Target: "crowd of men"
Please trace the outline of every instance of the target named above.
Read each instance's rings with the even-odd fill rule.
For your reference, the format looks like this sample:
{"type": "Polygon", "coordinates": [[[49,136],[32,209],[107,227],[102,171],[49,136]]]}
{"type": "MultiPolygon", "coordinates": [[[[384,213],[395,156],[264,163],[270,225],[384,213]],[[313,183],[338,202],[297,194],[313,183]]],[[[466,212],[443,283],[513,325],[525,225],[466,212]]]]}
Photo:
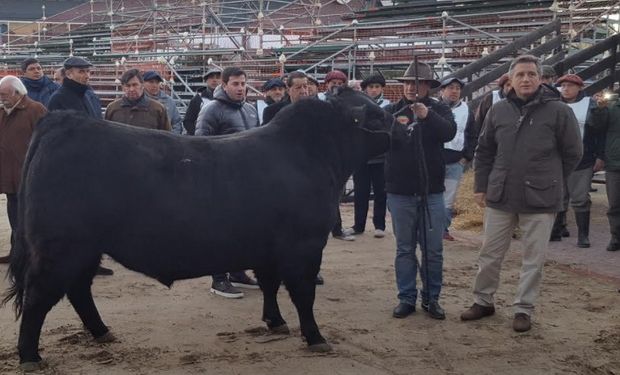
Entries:
{"type": "MultiPolygon", "coordinates": [[[[374,199],[372,219],[376,239],[386,237],[386,210],[390,210],[396,244],[395,268],[398,304],[393,311],[394,318],[404,318],[415,312],[419,289],[422,309],[432,318],[445,320],[446,314],[439,303],[443,279],[443,241],[454,241],[450,228],[456,194],[465,169],[473,165],[475,172],[474,200],[485,209],[484,234],[473,290],[473,305],[460,315],[463,321],[476,320],[494,314],[494,295],[498,287],[501,265],[516,226],[520,229],[524,249],[522,270],[514,304],[514,331],[528,331],[540,287],[545,254],[549,241],[557,241],[570,235],[566,229],[566,210],[572,206],[578,231],[577,247],[589,248],[590,194],[593,173],[605,169],[609,207],[608,214],[611,236],[607,251],[620,251],[620,102],[601,95],[590,98],[583,91],[584,83],[579,76],[570,73],[557,79],[554,68],[542,66],[535,56],[523,55],[513,59],[508,73],[499,79],[497,89],[482,99],[475,110],[462,100],[463,81],[458,78],[437,81],[429,65],[414,61],[398,80],[402,84],[403,96],[393,104],[384,96],[385,80],[381,74],[370,75],[362,81],[349,81],[345,72],[334,70],[325,75],[326,92],[318,92],[319,81],[310,75],[300,71],[269,80],[262,87],[264,98],[251,105],[247,100],[247,74],[239,67],[212,68],[203,76],[205,85],[191,100],[183,120],[179,114],[175,102],[162,88],[163,78],[155,71],[126,70],[120,78],[123,95],[102,110],[101,102],[89,84],[92,64],[85,58],[69,57],[55,73],[53,81],[47,77],[38,61],[32,57],[23,61],[21,77],[6,76],[0,80],[0,192],[6,194],[8,218],[13,231],[17,222],[17,198],[22,166],[30,138],[36,124],[49,110],[73,110],[94,118],[120,122],[128,125],[195,136],[213,136],[237,133],[268,124],[281,109],[306,98],[329,99],[339,87],[347,86],[363,91],[394,117],[391,146],[387,153],[368,161],[354,172],[354,224],[343,228],[338,208],[337,222],[332,231],[333,238],[350,241],[365,231],[371,191],[374,199]],[[417,286],[418,269],[423,287],[417,286]],[[438,98],[431,95],[434,89],[439,89],[438,98]]],[[[226,274],[213,275],[212,293],[229,298],[242,298],[244,293],[238,288],[258,289],[258,283],[243,270],[230,270],[226,274]]],[[[98,274],[111,275],[111,270],[101,267],[98,274]]],[[[0,258],[0,263],[9,262],[10,254],[0,258]]],[[[321,285],[325,281],[318,274],[316,282],[321,285]]]]}

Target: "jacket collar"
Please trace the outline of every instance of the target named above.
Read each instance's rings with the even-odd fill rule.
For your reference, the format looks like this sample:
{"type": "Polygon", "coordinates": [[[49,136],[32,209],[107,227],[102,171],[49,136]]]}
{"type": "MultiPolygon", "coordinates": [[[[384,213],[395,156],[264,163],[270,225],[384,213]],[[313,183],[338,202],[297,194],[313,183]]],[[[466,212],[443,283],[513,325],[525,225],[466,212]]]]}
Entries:
{"type": "Polygon", "coordinates": [[[90,88],[88,87],[90,86],[81,84],[78,82],[73,80],[66,77],[63,81],[63,86],[71,91],[76,93],[81,96],[90,88]]]}
{"type": "Polygon", "coordinates": [[[125,96],[122,97],[121,102],[121,107],[143,108],[148,108],[149,106],[149,100],[145,93],[143,93],[143,94],[138,100],[134,101],[130,100],[125,96]]]}

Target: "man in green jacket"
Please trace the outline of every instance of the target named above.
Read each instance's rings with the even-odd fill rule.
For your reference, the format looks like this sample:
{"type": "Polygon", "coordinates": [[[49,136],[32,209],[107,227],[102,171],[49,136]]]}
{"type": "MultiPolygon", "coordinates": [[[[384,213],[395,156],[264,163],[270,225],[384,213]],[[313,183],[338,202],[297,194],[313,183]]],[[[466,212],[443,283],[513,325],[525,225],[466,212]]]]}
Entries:
{"type": "Polygon", "coordinates": [[[475,279],[473,291],[474,305],[460,316],[462,320],[475,320],[495,314],[494,295],[499,285],[499,275],[504,256],[510,245],[513,230],[518,224],[522,233],[523,253],[522,268],[515,300],[513,304],[514,314],[513,329],[518,332],[528,331],[531,327],[531,317],[540,290],[545,254],[554,219],[555,213],[563,209],[563,191],[565,180],[577,165],[582,157],[582,143],[576,118],[572,110],[560,101],[556,93],[541,83],[542,69],[538,59],[530,55],[522,55],[512,61],[509,72],[512,88],[506,99],[492,106],[485,119],[475,156],[475,176],[474,199],[481,207],[485,207],[484,238],[477,264],[479,268],[475,279]]]}
{"type": "Polygon", "coordinates": [[[620,251],[620,102],[615,94],[605,94],[598,97],[597,104],[597,108],[593,110],[592,116],[594,117],[597,130],[604,134],[606,138],[604,156],[606,180],[606,188],[609,205],[609,209],[607,213],[610,226],[611,239],[607,248],[608,251],[620,251]]]}

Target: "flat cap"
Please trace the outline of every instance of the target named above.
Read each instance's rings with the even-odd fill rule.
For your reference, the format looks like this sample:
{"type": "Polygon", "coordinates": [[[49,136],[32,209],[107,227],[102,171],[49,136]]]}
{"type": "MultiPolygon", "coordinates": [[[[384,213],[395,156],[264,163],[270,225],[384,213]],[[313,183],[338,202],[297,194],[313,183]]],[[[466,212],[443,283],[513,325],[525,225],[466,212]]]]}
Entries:
{"type": "Polygon", "coordinates": [[[145,81],[158,80],[159,82],[163,82],[163,80],[159,73],[155,71],[151,70],[147,71],[143,74],[143,80],[145,81]]]}
{"type": "Polygon", "coordinates": [[[453,78],[449,78],[442,81],[440,87],[443,88],[444,88],[455,82],[457,82],[461,87],[461,88],[465,86],[465,82],[458,78],[454,77],[453,78]]]}
{"type": "Polygon", "coordinates": [[[205,74],[203,77],[204,79],[208,79],[210,75],[216,74],[220,74],[221,76],[222,70],[219,68],[217,68],[213,67],[215,68],[210,68],[205,74]]]}
{"type": "Polygon", "coordinates": [[[66,69],[75,68],[81,68],[92,67],[93,65],[88,59],[80,57],[75,56],[67,58],[63,63],[63,67],[66,69]]]}
{"type": "Polygon", "coordinates": [[[556,85],[560,85],[564,82],[570,82],[575,84],[579,86],[584,86],[584,82],[583,82],[582,78],[577,75],[573,74],[566,74],[558,79],[556,83],[556,85]]]}
{"type": "Polygon", "coordinates": [[[272,78],[265,82],[262,87],[262,91],[268,91],[272,89],[272,88],[279,87],[285,88],[286,86],[283,80],[279,78],[272,78]]]}

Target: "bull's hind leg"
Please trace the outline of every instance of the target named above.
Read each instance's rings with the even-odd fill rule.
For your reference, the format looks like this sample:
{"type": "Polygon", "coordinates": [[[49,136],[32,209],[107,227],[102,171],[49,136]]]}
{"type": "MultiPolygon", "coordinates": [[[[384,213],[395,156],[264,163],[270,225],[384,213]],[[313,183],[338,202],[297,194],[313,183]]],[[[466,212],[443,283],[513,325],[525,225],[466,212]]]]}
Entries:
{"type": "Polygon", "coordinates": [[[275,270],[268,270],[270,271],[260,270],[256,270],[255,272],[261,288],[264,298],[262,319],[267,325],[271,332],[282,334],[289,334],[289,329],[284,319],[282,318],[277,301],[277,294],[281,281],[275,270]]]}
{"type": "Polygon", "coordinates": [[[115,340],[114,336],[110,333],[108,328],[103,322],[94,302],[91,289],[92,281],[100,262],[94,262],[71,286],[67,294],[69,300],[85,326],[98,343],[110,342],[115,340]]]}
{"type": "Polygon", "coordinates": [[[39,341],[43,323],[47,314],[56,303],[63,297],[65,292],[63,287],[61,274],[54,275],[48,272],[37,274],[29,271],[26,276],[26,281],[25,296],[22,317],[19,334],[18,347],[21,368],[25,371],[33,371],[41,369],[44,364],[38,352],[39,341]]]}
{"type": "Polygon", "coordinates": [[[331,347],[322,336],[316,323],[313,312],[313,308],[315,297],[315,291],[316,287],[315,280],[319,270],[320,260],[320,254],[319,259],[312,264],[297,263],[295,267],[287,267],[283,278],[292,300],[297,310],[300,321],[300,325],[303,336],[305,337],[310,350],[317,352],[324,352],[331,351],[331,347]]]}

